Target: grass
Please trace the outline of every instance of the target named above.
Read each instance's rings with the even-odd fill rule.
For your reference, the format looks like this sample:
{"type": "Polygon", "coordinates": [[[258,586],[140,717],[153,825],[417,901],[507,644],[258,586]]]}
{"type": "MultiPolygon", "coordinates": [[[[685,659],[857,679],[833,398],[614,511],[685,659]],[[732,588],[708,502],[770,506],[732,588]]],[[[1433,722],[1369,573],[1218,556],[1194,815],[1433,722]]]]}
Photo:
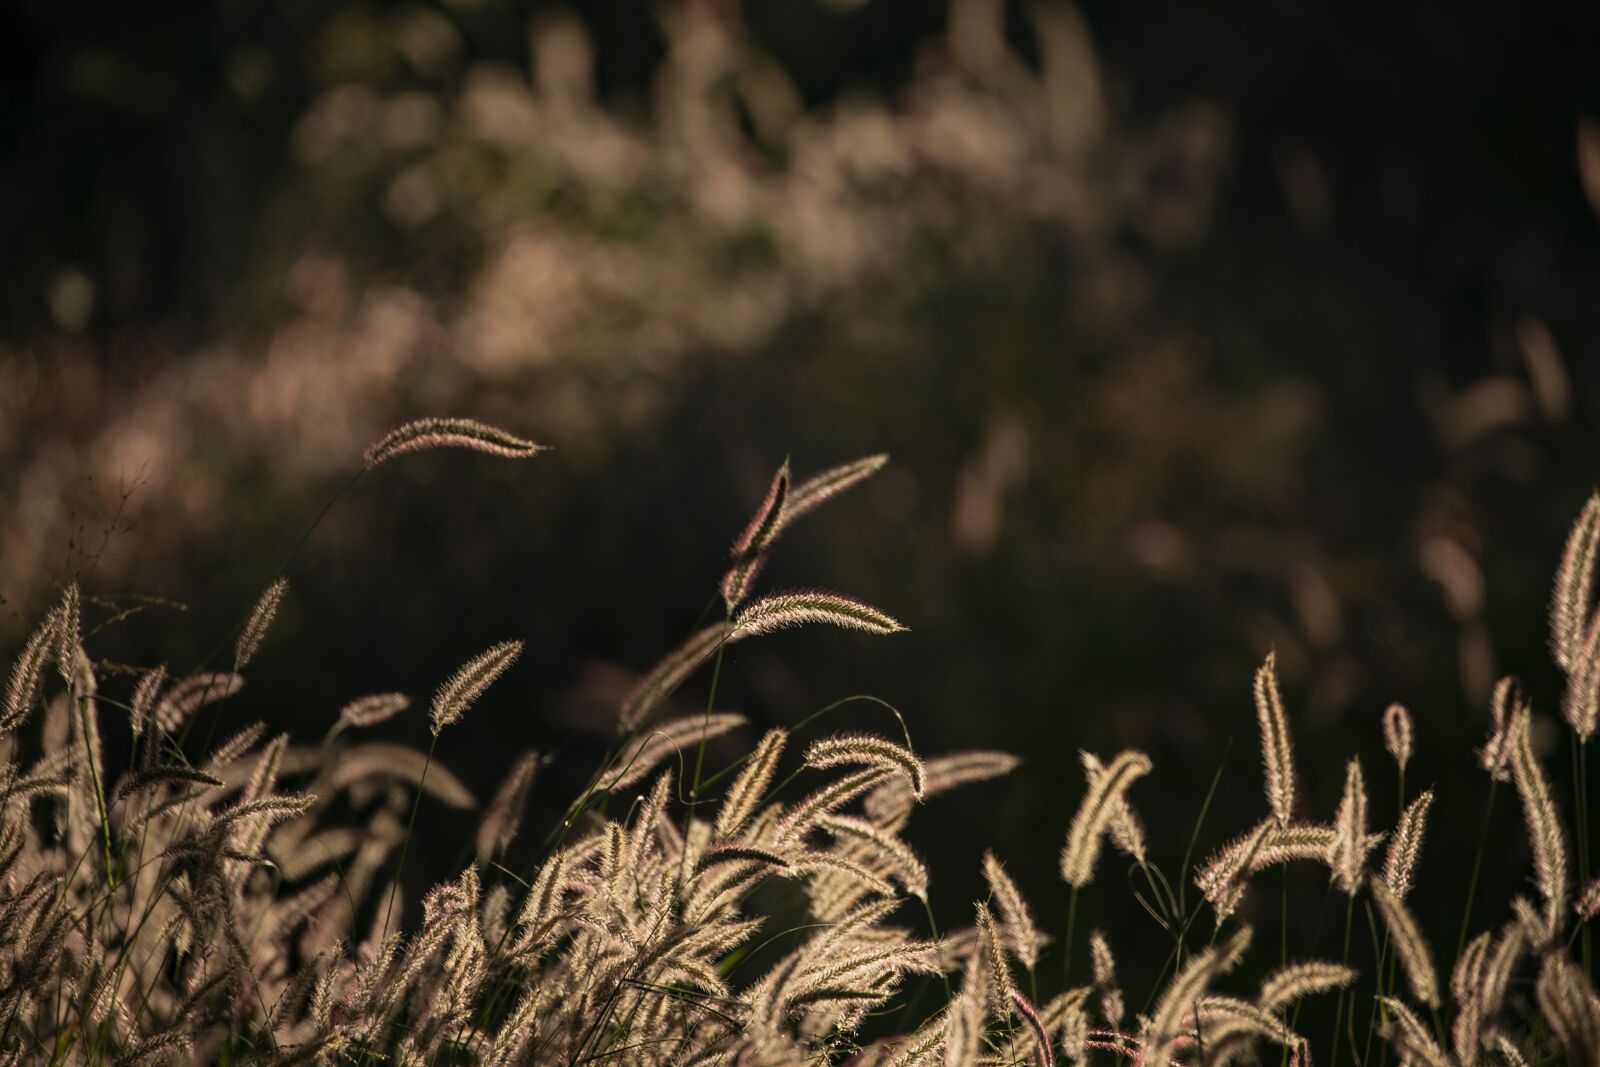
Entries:
{"type": "MultiPolygon", "coordinates": [[[[1413,726],[1398,705],[1384,713],[1402,819],[1395,827],[1371,827],[1366,783],[1386,776],[1351,760],[1339,809],[1324,823],[1302,812],[1290,713],[1269,656],[1254,680],[1263,751],[1263,820],[1190,869],[1222,770],[1214,776],[1186,851],[1170,874],[1147,850],[1137,800],[1140,779],[1158,770],[1137,750],[1083,759],[1084,797],[1060,848],[1063,895],[1042,909],[1067,918],[1053,945],[997,855],[982,860],[989,893],[964,929],[936,929],[929,872],[902,836],[921,801],[1015,767],[1004,752],[918,754],[897,710],[873,697],[849,697],[788,728],[773,728],[729,767],[708,764],[706,740],[742,727],[742,718],[713,710],[727,646],[788,626],[826,624],[884,637],[905,629],[889,614],[845,595],[817,590],[756,594],[762,563],[793,520],[879,470],[881,456],[794,481],[786,463],[736,545],[723,581],[724,621],[697,631],[643,676],[619,709],[617,742],[528,869],[505,867],[534,764],[519,763],[484,818],[474,863],[423,896],[409,931],[392,922],[400,875],[423,796],[460,805],[460,784],[427,753],[361,741],[362,728],[404,711],[405,698],[385,693],[350,705],[317,746],[296,747],[257,724],[195,756],[188,735],[208,705],[237,691],[287,589],[280,576],[239,626],[232,672],[138,673],[126,694],[87,646],[78,589],[68,588],[13,664],[0,723],[5,804],[0,809],[0,1051],[9,1063],[824,1064],[1284,1063],[1397,1061],[1414,1065],[1600,1063],[1600,1006],[1589,977],[1589,921],[1600,907],[1600,887],[1574,878],[1565,815],[1532,745],[1533,707],[1515,684],[1499,686],[1481,768],[1520,799],[1533,856],[1532,886],[1497,926],[1468,941],[1480,862],[1467,889],[1430,881],[1420,857],[1432,796],[1406,794],[1413,726]],[[1129,856],[1129,886],[1163,929],[1154,944],[1115,946],[1120,953],[1167,961],[1129,1018],[1112,945],[1076,924],[1080,893],[1093,892],[1108,850],[1129,856]],[[1346,902],[1339,963],[1299,954],[1287,935],[1288,887],[1301,865],[1325,866],[1346,902]],[[1238,904],[1253,891],[1279,903],[1278,967],[1253,991],[1229,977],[1253,944],[1238,904]],[[1461,944],[1448,962],[1422,936],[1417,913],[1463,911],[1461,944]],[[1305,999],[1337,997],[1333,1031],[1315,1042],[1295,1029],[1305,999]],[[822,726],[885,709],[899,722],[898,736],[822,726]],[[671,719],[672,695],[709,672],[703,710],[671,719]],[[101,731],[129,731],[132,762],[106,767],[101,731]],[[1370,958],[1352,935],[1358,908],[1368,921],[1370,958]],[[1071,965],[1075,955],[1093,962],[1086,982],[1071,965]]],[[[1600,634],[1593,589],[1600,501],[1591,501],[1575,528],[1552,598],[1552,648],[1569,681],[1562,707],[1580,776],[1600,697],[1600,634]]],[[[420,448],[461,447],[508,459],[536,455],[540,447],[480,422],[429,420],[398,429],[370,452],[366,469],[420,448]]],[[[439,688],[430,715],[432,739],[492,695],[521,647],[506,641],[471,659],[439,688]]],[[[1588,827],[1580,777],[1572,820],[1588,827]]],[[[1580,831],[1576,874],[1587,877],[1587,851],[1580,831]]]]}

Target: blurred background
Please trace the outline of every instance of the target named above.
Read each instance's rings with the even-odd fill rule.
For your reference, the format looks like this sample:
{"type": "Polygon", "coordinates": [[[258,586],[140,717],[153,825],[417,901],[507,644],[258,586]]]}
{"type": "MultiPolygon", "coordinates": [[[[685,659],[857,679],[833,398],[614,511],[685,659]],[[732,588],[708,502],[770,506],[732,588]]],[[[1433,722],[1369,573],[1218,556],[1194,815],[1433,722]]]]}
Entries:
{"type": "MultiPolygon", "coordinates": [[[[1007,862],[1052,930],[1066,911],[1055,859],[1083,786],[1076,753],[1146,748],[1158,770],[1135,790],[1160,866],[1175,879],[1211,778],[1222,770],[1195,859],[1262,817],[1250,672],[1275,648],[1302,761],[1305,818],[1331,819],[1349,754],[1361,754],[1385,826],[1396,803],[1378,720],[1391,700],[1412,708],[1421,745],[1407,781],[1440,788],[1423,881],[1464,885],[1488,784],[1473,762],[1496,677],[1521,673],[1547,720],[1560,694],[1545,648],[1545,601],[1565,530],[1596,480],[1600,328],[1600,7],[1552,2],[1276,5],[969,0],[604,0],[579,6],[523,0],[166,5],[12,0],[0,23],[0,652],[10,654],[64,580],[95,594],[93,651],[115,663],[193,669],[249,606],[381,432],[419,414],[470,414],[556,448],[523,464],[443,452],[406,458],[349,486],[289,561],[290,596],[242,695],[211,710],[221,730],[259,717],[314,741],[349,698],[395,688],[425,699],[454,667],[499,639],[526,638],[526,658],[439,747],[440,757],[483,799],[525,748],[550,756],[534,800],[540,832],[582,784],[611,734],[618,696],[701,617],[737,533],[786,455],[800,476],[869,452],[891,453],[887,471],[785,534],[764,586],[820,585],[868,599],[912,627],[889,640],[811,629],[737,647],[717,701],[754,723],[714,749],[718,759],[844,695],[869,692],[901,708],[920,752],[996,747],[1025,757],[1016,775],[931,802],[910,835],[929,857],[942,922],[969,921],[986,844],[1007,862]]],[[[1109,858],[1078,919],[1107,929],[1137,1005],[1168,944],[1109,858]]],[[[1497,917],[1527,870],[1517,813],[1501,796],[1478,919],[1497,917]]],[[[1304,870],[1291,879],[1291,943],[1305,955],[1336,951],[1323,878],[1304,870]]],[[[420,823],[418,885],[449,873],[475,816],[441,809],[420,823]]],[[[894,728],[889,715],[858,704],[808,729],[894,728]]],[[[1453,944],[1460,907],[1426,914],[1438,943],[1453,944]]],[[[422,745],[421,708],[378,733],[422,745]]],[[[682,693],[685,710],[706,699],[703,676],[682,693]]]]}

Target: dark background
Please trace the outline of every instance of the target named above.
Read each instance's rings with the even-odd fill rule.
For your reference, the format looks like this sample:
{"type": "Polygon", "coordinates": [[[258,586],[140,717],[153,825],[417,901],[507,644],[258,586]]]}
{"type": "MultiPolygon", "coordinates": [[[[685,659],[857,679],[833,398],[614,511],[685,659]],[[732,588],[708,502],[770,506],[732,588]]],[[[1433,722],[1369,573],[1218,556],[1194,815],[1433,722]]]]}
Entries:
{"type": "MultiPolygon", "coordinates": [[[[902,708],[920,752],[997,747],[1025,757],[1016,776],[931,802],[911,836],[931,861],[940,922],[966,922],[986,844],[1010,865],[1051,930],[1065,913],[1055,859],[1082,788],[1076,752],[1145,748],[1158,770],[1135,790],[1159,865],[1174,878],[1212,774],[1224,768],[1200,855],[1262,816],[1250,672],[1275,647],[1301,755],[1305,818],[1331,819],[1350,753],[1363,757],[1379,822],[1391,825],[1395,777],[1379,741],[1379,712],[1395,699],[1414,710],[1420,747],[1407,784],[1440,789],[1422,880],[1435,943],[1452,946],[1488,784],[1473,762],[1495,677],[1521,673],[1545,717],[1556,715],[1560,683],[1545,654],[1544,604],[1564,532],[1595,481],[1600,341],[1600,127],[1600,8],[1576,4],[954,4],[877,0],[846,8],[782,0],[659,6],[616,0],[576,8],[508,3],[135,5],[19,1],[0,14],[0,595],[0,645],[13,649],[56,585],[76,576],[112,610],[137,595],[171,599],[96,636],[107,660],[191,670],[247,608],[380,431],[417,414],[472,414],[556,447],[526,464],[451,453],[411,457],[357,481],[288,563],[292,594],[243,695],[214,711],[223,725],[264,717],[313,741],[346,699],[394,688],[425,698],[457,664],[499,639],[526,638],[526,658],[440,745],[440,757],[484,797],[525,747],[553,756],[535,796],[540,831],[593,767],[627,682],[689,630],[707,602],[734,535],[785,455],[801,475],[864,453],[891,452],[891,469],[786,534],[765,584],[833,587],[879,604],[912,628],[889,640],[811,630],[738,648],[717,701],[762,724],[789,723],[846,694],[870,692],[902,708]]],[[[1108,859],[1079,919],[1106,926],[1138,1003],[1166,947],[1108,859]]],[[[1500,797],[1478,922],[1497,921],[1528,867],[1516,811],[1500,797]]],[[[1319,874],[1291,878],[1291,946],[1334,956],[1334,912],[1319,874]]],[[[471,816],[423,819],[419,882],[447,874],[471,816]]],[[[889,718],[857,705],[811,728],[892,728],[889,718]]],[[[1563,797],[1571,794],[1564,734],[1543,732],[1563,797]]],[[[421,711],[381,732],[422,743],[421,711]]],[[[757,737],[755,728],[716,748],[723,761],[757,737]]],[[[1275,931],[1275,899],[1246,907],[1275,931]]]]}

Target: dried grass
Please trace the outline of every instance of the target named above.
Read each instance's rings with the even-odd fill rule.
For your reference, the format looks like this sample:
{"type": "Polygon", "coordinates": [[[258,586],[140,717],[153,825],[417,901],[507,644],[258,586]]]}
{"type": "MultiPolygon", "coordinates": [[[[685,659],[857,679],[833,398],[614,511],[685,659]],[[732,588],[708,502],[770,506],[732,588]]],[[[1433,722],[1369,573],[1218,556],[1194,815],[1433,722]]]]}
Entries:
{"type": "MultiPolygon", "coordinates": [[[[622,710],[622,741],[524,878],[496,864],[518,833],[540,759],[530,752],[514,765],[479,825],[476,863],[424,895],[407,930],[392,933],[386,906],[411,832],[400,818],[426,792],[450,805],[474,800],[429,754],[396,744],[345,746],[337,730],[393,717],[408,701],[389,693],[347,704],[319,749],[294,746],[257,723],[192,759],[178,730],[243,682],[237,673],[198,670],[173,682],[160,666],[135,673],[126,701],[107,696],[81,629],[85,602],[69,587],[12,665],[0,731],[0,1053],[8,1063],[781,1064],[1038,1064],[1124,1059],[1137,1065],[1227,1063],[1266,1055],[1307,1065],[1313,1042],[1294,1029],[1294,1005],[1313,994],[1369,995],[1374,1023],[1408,1064],[1591,1062],[1600,1050],[1600,999],[1570,946],[1600,908],[1597,881],[1573,896],[1562,812],[1530,740],[1531,704],[1509,681],[1497,690],[1484,769],[1517,783],[1542,907],[1519,898],[1502,928],[1473,939],[1452,967],[1448,1005],[1415,909],[1455,901],[1424,874],[1423,830],[1435,791],[1413,797],[1393,830],[1382,874],[1367,869],[1379,841],[1360,763],[1346,764],[1344,797],[1330,823],[1298,822],[1290,725],[1271,656],[1256,676],[1267,810],[1262,821],[1192,873],[1218,924],[1211,944],[1182,944],[1194,913],[1182,918],[1177,965],[1129,1024],[1110,946],[1097,930],[1087,936],[1094,980],[1035,1003],[1017,987],[1014,960],[1034,984],[1049,943],[1023,893],[991,852],[981,862],[990,893],[967,930],[922,934],[909,900],[929,901],[930,873],[901,835],[919,802],[962,784],[1008,773],[1017,760],[993,751],[922,757],[895,740],[854,732],[807,740],[790,778],[779,776],[797,728],[768,730],[748,757],[707,778],[679,755],[744,725],[742,716],[708,711],[644,727],[640,721],[732,637],[753,637],[789,622],[823,620],[883,634],[901,628],[880,611],[836,594],[777,595],[744,602],[755,567],[731,585],[730,625],[702,631],[649,675],[622,710]],[[1250,928],[1230,918],[1256,874],[1291,861],[1322,865],[1349,899],[1368,898],[1386,926],[1410,995],[1400,996],[1380,972],[1314,959],[1286,961],[1252,996],[1224,986],[1250,944],[1250,928]],[[753,896],[769,886],[809,917],[803,928],[778,932],[753,896]],[[100,731],[127,726],[133,759],[108,782],[100,731]],[[908,1034],[861,1044],[864,1023],[891,1010],[910,1020],[908,1034]],[[942,988],[944,1002],[907,1017],[920,990],[942,988]],[[594,806],[654,775],[645,795],[594,806]],[[791,790],[800,773],[824,780],[791,790]]],[[[1129,788],[1154,768],[1145,754],[1127,750],[1107,762],[1085,755],[1086,795],[1069,829],[1060,872],[1074,894],[1090,887],[1107,840],[1153,878],[1158,871],[1132,807],[1129,788]]],[[[877,456],[791,487],[784,466],[735,554],[764,553],[790,517],[877,469],[877,456]]],[[[1576,666],[1589,631],[1592,517],[1587,509],[1557,585],[1553,646],[1576,666]]],[[[521,646],[507,641],[473,659],[440,687],[429,721],[434,735],[484,701],[521,646]]],[[[240,669],[251,663],[286,587],[276,581],[245,620],[235,653],[240,669]]],[[[1397,705],[1385,715],[1385,741],[1401,770],[1413,752],[1412,722],[1397,705]]],[[[444,432],[436,428],[377,447],[373,466],[444,432]]],[[[1574,745],[1587,741],[1589,721],[1568,717],[1574,745]]],[[[493,438],[483,452],[527,454],[493,438]]]]}

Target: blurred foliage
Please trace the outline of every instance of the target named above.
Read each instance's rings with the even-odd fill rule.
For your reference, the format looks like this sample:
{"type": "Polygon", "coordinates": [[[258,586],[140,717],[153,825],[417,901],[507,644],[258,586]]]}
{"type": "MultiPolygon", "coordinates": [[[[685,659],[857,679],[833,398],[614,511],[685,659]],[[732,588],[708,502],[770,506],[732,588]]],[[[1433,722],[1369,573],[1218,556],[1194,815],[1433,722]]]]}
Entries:
{"type": "MultiPolygon", "coordinates": [[[[1332,4],[1220,13],[1182,6],[796,3],[304,5],[73,9],[25,1],[15,7],[0,202],[7,234],[0,371],[0,627],[8,649],[55,584],[75,575],[106,597],[166,597],[120,629],[127,661],[190,668],[245,609],[379,433],[415,414],[469,413],[557,447],[526,466],[427,455],[361,480],[340,496],[288,568],[294,590],[251,690],[223,715],[262,715],[309,733],[350,696],[393,687],[424,695],[470,652],[512,635],[530,639],[509,721],[468,720],[440,752],[482,794],[524,746],[553,752],[547,802],[571,795],[630,678],[691,627],[713,590],[730,539],[786,454],[800,472],[887,449],[891,470],[787,542],[767,582],[827,584],[883,605],[914,631],[889,643],[800,635],[730,657],[728,705],[785,724],[844,694],[870,690],[903,709],[919,748],[1007,747],[1029,763],[926,845],[952,911],[977,894],[980,843],[990,839],[1037,902],[1051,900],[1057,839],[1082,789],[1074,753],[1139,745],[1154,755],[1153,847],[1175,868],[1214,770],[1228,768],[1209,826],[1245,826],[1259,813],[1249,672],[1275,647],[1304,751],[1381,753],[1377,716],[1391,699],[1413,707],[1424,743],[1412,781],[1436,780],[1474,812],[1484,789],[1464,755],[1486,729],[1486,691],[1501,671],[1525,671],[1544,713],[1557,699],[1543,648],[1542,607],[1563,530],[1595,477],[1600,261],[1584,180],[1600,189],[1600,134],[1574,135],[1597,106],[1595,11],[1545,3],[1502,12],[1417,4],[1373,20],[1332,4]]],[[[1088,913],[1115,933],[1149,921],[1125,895],[1103,893],[1088,913]]],[[[1307,771],[1309,804],[1330,815],[1342,783],[1342,759],[1307,771]]],[[[462,829],[443,816],[421,829],[443,874],[462,829]]],[[[1439,835],[1427,862],[1460,871],[1473,843],[1439,835]]],[[[1291,912],[1313,932],[1321,888],[1291,912]]]]}

